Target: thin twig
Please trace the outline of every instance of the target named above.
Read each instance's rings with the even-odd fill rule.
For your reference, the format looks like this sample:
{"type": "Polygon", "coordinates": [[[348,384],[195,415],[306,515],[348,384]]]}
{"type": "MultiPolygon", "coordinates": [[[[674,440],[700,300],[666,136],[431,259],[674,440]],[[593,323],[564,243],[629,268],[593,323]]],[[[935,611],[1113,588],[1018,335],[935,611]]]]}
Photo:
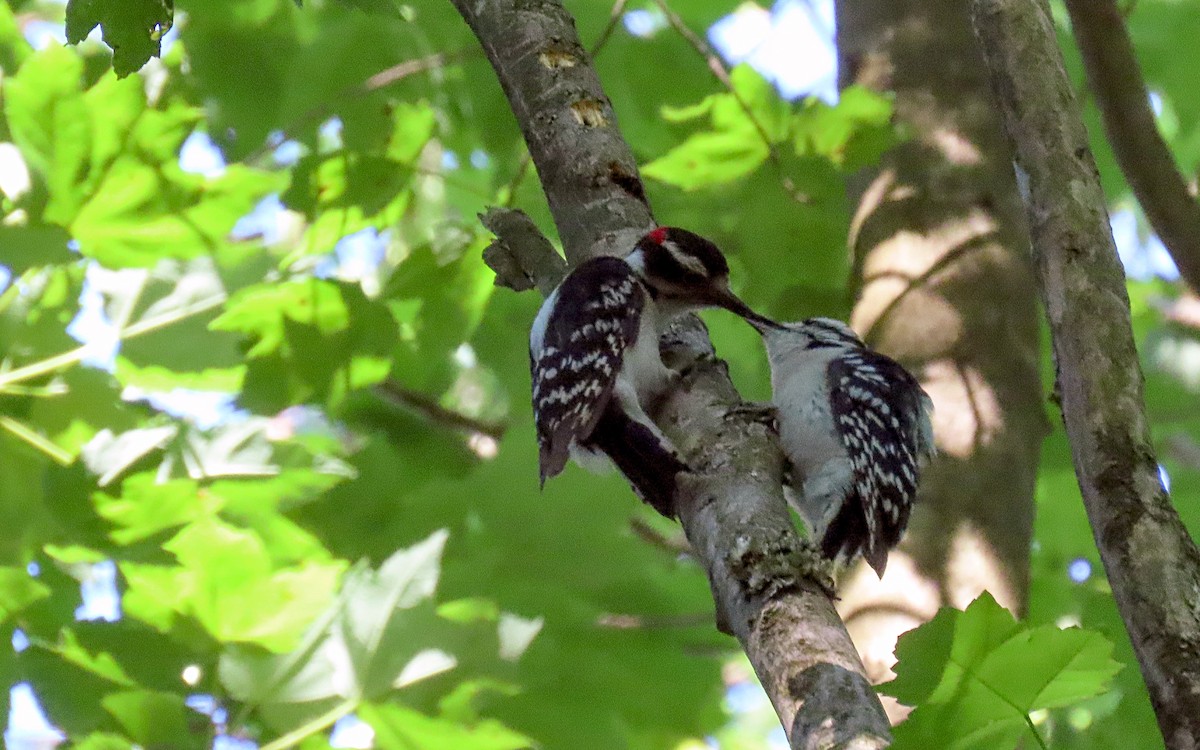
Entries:
{"type": "Polygon", "coordinates": [[[651,546],[661,550],[673,556],[688,555],[693,553],[691,546],[683,534],[672,536],[664,534],[641,518],[633,517],[630,521],[630,528],[634,535],[651,546]]]}
{"type": "MultiPolygon", "coordinates": [[[[416,74],[434,70],[461,61],[478,54],[478,50],[468,49],[445,53],[437,53],[424,57],[407,60],[375,73],[360,83],[347,86],[333,96],[331,102],[324,102],[313,107],[298,116],[280,130],[282,134],[281,142],[289,139],[291,133],[305,125],[322,119],[329,115],[334,103],[364,96],[416,74]]],[[[278,145],[268,141],[261,145],[247,156],[244,161],[251,163],[258,161],[278,145]]]]}
{"type": "Polygon", "coordinates": [[[406,388],[393,381],[385,381],[376,387],[376,392],[391,403],[417,413],[431,422],[461,431],[481,434],[500,441],[507,429],[507,424],[480,420],[442,406],[434,399],[426,394],[406,388]]]}
{"type": "Polygon", "coordinates": [[[718,53],[705,40],[689,27],[679,15],[673,11],[666,0],[655,0],[671,27],[684,38],[705,61],[714,78],[725,87],[750,121],[768,150],[768,158],[775,169],[782,186],[792,199],[799,203],[806,204],[811,202],[811,197],[797,189],[793,180],[783,173],[782,161],[776,144],[749,105],[734,86],[729,72],[718,53]]]}
{"type": "MultiPolygon", "coordinates": [[[[0,373],[0,392],[8,392],[8,386],[70,367],[82,361],[93,348],[89,345],[82,345],[71,350],[4,373],[0,373]]],[[[223,304],[227,297],[223,292],[198,301],[174,311],[142,320],[119,331],[118,339],[122,341],[160,329],[198,314],[202,314],[223,304]]]]}
{"type": "Polygon", "coordinates": [[[608,22],[590,49],[589,54],[594,61],[596,58],[606,45],[619,22],[626,6],[628,0],[615,0],[610,13],[610,17],[608,22]]]}
{"type": "Polygon", "coordinates": [[[601,627],[615,629],[629,630],[636,629],[671,629],[688,628],[711,625],[713,614],[710,612],[669,615],[648,615],[605,613],[597,617],[596,624],[601,627]]]}
{"type": "Polygon", "coordinates": [[[268,743],[261,746],[261,750],[286,750],[295,746],[311,736],[323,731],[332,726],[340,719],[352,713],[359,706],[359,699],[353,698],[341,702],[325,713],[320,715],[303,725],[268,743]]]}
{"type": "Polygon", "coordinates": [[[0,415],[0,427],[14,436],[42,453],[62,466],[69,466],[74,460],[74,456],[29,426],[19,421],[4,415],[0,415]]]}

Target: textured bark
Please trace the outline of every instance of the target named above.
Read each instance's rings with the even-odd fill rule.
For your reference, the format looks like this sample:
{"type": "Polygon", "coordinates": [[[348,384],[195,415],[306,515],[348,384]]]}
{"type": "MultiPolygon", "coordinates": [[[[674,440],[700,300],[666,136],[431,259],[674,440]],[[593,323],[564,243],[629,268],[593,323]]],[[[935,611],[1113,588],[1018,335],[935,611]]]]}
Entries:
{"type": "Polygon", "coordinates": [[[1121,13],[1114,0],[1065,0],[1075,37],[1081,52],[1090,88],[1095,95],[1109,141],[1121,169],[1150,222],[1168,250],[1182,276],[1193,290],[1200,290],[1200,204],[1189,191],[1187,184],[1158,128],[1138,62],[1121,13]]]}
{"type": "Polygon", "coordinates": [[[1026,204],[1042,298],[1050,324],[1063,416],[1087,513],[1116,603],[1133,643],[1167,747],[1180,750],[1200,748],[1200,554],[1189,537],[1160,482],[1143,401],[1143,380],[1133,339],[1125,280],[1112,238],[1104,200],[1089,143],[1063,64],[1046,0],[974,0],[974,22],[1020,168],[1029,177],[1026,204]]]}
{"type": "MultiPolygon", "coordinates": [[[[678,325],[664,352],[669,364],[686,373],[655,416],[697,472],[684,478],[676,504],[687,537],[708,573],[720,625],[739,639],[776,709],[793,748],[867,748],[884,746],[889,735],[886,719],[834,607],[817,582],[802,574],[805,554],[785,508],[780,482],[781,456],[771,434],[742,403],[697,318],[678,325]]],[[[554,0],[455,0],[455,4],[476,34],[499,77],[523,131],[571,264],[601,253],[624,254],[653,223],[632,155],[617,130],[615,117],[578,40],[570,15],[554,0]]],[[[485,220],[501,235],[486,259],[507,286],[549,288],[563,270],[546,256],[547,244],[531,239],[521,220],[492,211],[485,220]]]]}
{"type": "MultiPolygon", "coordinates": [[[[1010,157],[969,21],[966,0],[840,0],[837,9],[841,85],[859,84],[895,93],[895,116],[913,135],[851,186],[858,207],[849,242],[862,288],[851,321],[870,343],[899,360],[917,374],[935,402],[935,432],[940,453],[923,474],[921,493],[904,543],[891,556],[882,582],[861,564],[843,584],[840,608],[874,681],[889,679],[896,636],[928,619],[943,605],[964,606],[985,589],[1015,613],[1025,610],[1036,473],[1045,424],[1038,370],[1038,334],[1035,292],[1027,254],[1028,239],[1013,179],[1010,157]]],[[[888,705],[895,720],[904,710],[888,705]]]]}

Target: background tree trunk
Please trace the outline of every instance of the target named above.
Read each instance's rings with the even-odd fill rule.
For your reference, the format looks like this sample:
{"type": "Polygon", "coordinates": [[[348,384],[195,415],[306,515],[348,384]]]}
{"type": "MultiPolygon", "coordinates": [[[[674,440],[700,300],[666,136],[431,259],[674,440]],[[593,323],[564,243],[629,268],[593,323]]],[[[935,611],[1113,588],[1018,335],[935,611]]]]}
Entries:
{"type": "MultiPolygon", "coordinates": [[[[930,618],[942,605],[964,606],[986,588],[1003,605],[1020,614],[1026,608],[1035,480],[1046,422],[1041,403],[1037,306],[1028,253],[1029,241],[1007,147],[964,0],[840,0],[837,6],[840,85],[860,84],[895,93],[896,117],[912,134],[850,188],[857,207],[849,241],[861,290],[851,321],[872,345],[898,359],[918,375],[936,404],[935,427],[940,455],[929,467],[906,540],[892,556],[882,582],[862,564],[842,584],[840,610],[874,681],[888,679],[896,636],[930,618]]],[[[888,708],[894,720],[904,713],[894,704],[888,708]]]]}

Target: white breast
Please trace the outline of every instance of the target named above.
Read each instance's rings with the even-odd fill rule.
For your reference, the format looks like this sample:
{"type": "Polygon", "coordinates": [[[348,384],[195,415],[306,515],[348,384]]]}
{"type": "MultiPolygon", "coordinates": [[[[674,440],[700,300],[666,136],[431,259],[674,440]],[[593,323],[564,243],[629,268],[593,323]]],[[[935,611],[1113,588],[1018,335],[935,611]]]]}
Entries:
{"type": "Polygon", "coordinates": [[[530,350],[536,360],[542,349],[546,330],[554,307],[558,299],[559,290],[556,288],[544,301],[532,325],[530,333],[530,350]]]}
{"type": "Polygon", "coordinates": [[[840,351],[833,348],[803,349],[804,340],[785,332],[764,336],[771,365],[773,398],[777,413],[781,447],[792,465],[795,492],[802,496],[789,498],[818,538],[846,495],[853,478],[853,468],[832,418],[826,381],[826,372],[830,362],[840,351]]]}

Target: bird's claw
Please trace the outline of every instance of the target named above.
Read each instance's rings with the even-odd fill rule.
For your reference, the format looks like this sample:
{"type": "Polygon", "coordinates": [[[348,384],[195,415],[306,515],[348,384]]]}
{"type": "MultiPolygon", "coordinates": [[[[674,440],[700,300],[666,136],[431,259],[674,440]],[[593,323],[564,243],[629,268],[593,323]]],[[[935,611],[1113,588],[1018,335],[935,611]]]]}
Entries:
{"type": "Polygon", "coordinates": [[[834,574],[836,570],[836,562],[825,557],[817,543],[810,538],[801,539],[801,545],[798,556],[798,570],[802,577],[814,583],[833,601],[838,601],[834,574]]]}
{"type": "Polygon", "coordinates": [[[726,417],[741,417],[764,425],[771,431],[778,434],[778,415],[776,407],[769,403],[744,402],[729,408],[726,412],[726,417]]]}

